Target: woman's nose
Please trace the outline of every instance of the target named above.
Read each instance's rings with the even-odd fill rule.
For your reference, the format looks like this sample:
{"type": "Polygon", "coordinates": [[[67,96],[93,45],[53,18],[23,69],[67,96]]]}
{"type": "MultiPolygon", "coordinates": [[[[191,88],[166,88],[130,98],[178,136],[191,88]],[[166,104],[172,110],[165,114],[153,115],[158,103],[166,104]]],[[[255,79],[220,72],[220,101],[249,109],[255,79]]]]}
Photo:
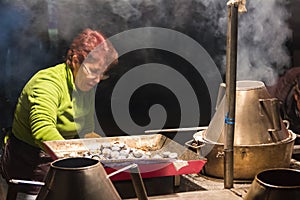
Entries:
{"type": "Polygon", "coordinates": [[[96,75],[96,73],[93,77],[91,77],[90,81],[91,79],[94,85],[95,83],[95,85],[99,83],[101,79],[101,74],[96,75]]]}
{"type": "Polygon", "coordinates": [[[94,81],[97,83],[99,83],[101,79],[102,75],[101,74],[97,74],[99,75],[95,76],[94,81]]]}

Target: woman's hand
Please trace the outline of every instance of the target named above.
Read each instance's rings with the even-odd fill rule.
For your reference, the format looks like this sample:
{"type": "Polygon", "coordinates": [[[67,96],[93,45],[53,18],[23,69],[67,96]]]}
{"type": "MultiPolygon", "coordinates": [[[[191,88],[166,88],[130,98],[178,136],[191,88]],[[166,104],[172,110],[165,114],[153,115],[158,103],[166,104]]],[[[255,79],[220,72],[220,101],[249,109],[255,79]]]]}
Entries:
{"type": "Polygon", "coordinates": [[[98,138],[102,137],[98,134],[94,132],[90,132],[92,133],[88,133],[84,135],[84,138],[98,138]]]}

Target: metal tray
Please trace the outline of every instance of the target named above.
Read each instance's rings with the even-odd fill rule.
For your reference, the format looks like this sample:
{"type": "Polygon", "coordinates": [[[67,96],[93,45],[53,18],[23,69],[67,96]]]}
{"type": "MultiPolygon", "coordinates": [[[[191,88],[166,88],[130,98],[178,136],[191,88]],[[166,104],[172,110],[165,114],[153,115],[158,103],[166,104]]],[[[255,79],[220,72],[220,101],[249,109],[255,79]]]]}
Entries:
{"type": "MultiPolygon", "coordinates": [[[[53,159],[57,159],[69,157],[82,157],[85,152],[92,152],[97,150],[103,143],[123,143],[132,148],[141,149],[145,151],[148,151],[152,154],[156,154],[168,151],[177,153],[178,155],[177,159],[164,158],[160,159],[153,158],[145,159],[138,158],[134,159],[117,159],[99,160],[105,167],[107,173],[111,173],[122,167],[134,163],[138,164],[142,177],[147,178],[163,176],[169,176],[185,174],[199,173],[206,162],[206,158],[201,158],[198,154],[194,152],[161,134],[154,134],[152,135],[120,136],[116,137],[91,138],[83,139],[60,140],[52,141],[45,141],[44,144],[46,150],[51,155],[53,159]]],[[[123,180],[130,179],[130,175],[126,171],[110,178],[113,180],[123,180]]]]}

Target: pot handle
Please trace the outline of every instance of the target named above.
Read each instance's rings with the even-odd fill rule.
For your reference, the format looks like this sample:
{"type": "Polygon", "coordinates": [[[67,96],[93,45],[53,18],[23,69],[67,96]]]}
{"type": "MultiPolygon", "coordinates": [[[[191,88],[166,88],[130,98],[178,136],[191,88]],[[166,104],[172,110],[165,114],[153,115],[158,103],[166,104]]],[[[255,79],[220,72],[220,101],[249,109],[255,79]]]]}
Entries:
{"type": "Polygon", "coordinates": [[[287,120],[283,120],[284,125],[285,123],[286,129],[289,129],[290,125],[290,122],[287,120]]]}
{"type": "Polygon", "coordinates": [[[18,184],[16,185],[21,184],[25,184],[39,186],[44,186],[45,184],[44,182],[36,181],[23,180],[15,179],[11,179],[10,178],[9,183],[18,184]]]}
{"type": "Polygon", "coordinates": [[[270,98],[268,99],[259,99],[260,105],[260,112],[261,116],[266,116],[268,119],[270,123],[270,128],[269,126],[268,131],[280,131],[281,129],[280,113],[279,108],[279,100],[276,98],[270,98]]]}
{"type": "Polygon", "coordinates": [[[191,145],[192,142],[196,140],[190,140],[186,142],[185,145],[192,148],[197,149],[202,147],[206,144],[205,143],[199,144],[196,146],[191,145]]]}
{"type": "Polygon", "coordinates": [[[198,146],[191,145],[192,142],[195,142],[195,140],[190,140],[185,143],[186,146],[192,148],[190,149],[196,150],[197,154],[202,157],[201,148],[203,148],[205,145],[205,143],[199,144],[196,145],[198,146]]]}

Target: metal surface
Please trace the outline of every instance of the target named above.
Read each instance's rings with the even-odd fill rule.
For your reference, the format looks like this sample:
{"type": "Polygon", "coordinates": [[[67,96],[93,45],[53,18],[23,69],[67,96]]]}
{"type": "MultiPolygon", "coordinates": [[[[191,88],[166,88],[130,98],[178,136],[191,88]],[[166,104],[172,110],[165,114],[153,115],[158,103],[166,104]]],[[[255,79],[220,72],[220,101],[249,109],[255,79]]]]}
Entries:
{"type": "Polygon", "coordinates": [[[134,163],[135,164],[131,164],[127,166],[123,167],[120,169],[119,169],[116,171],[108,175],[107,174],[107,178],[109,178],[124,171],[126,171],[132,168],[134,168],[138,167],[138,165],[134,163]]]}
{"type": "MultiPolygon", "coordinates": [[[[153,158],[155,157],[144,159],[145,158],[128,159],[115,159],[99,160],[105,167],[105,169],[108,174],[112,173],[122,167],[135,163],[139,165],[139,169],[143,178],[150,178],[164,176],[171,176],[184,174],[199,173],[206,162],[205,158],[201,157],[196,153],[174,141],[160,134],[155,134],[153,135],[145,135],[129,136],[111,137],[80,139],[57,141],[50,141],[44,142],[45,148],[50,155],[55,159],[75,156],[82,157],[86,151],[90,152],[99,149],[100,144],[111,142],[112,143],[116,142],[123,143],[130,147],[144,150],[153,155],[161,154],[165,152],[173,152],[178,154],[177,159],[165,158],[153,158]]],[[[124,172],[110,178],[112,180],[130,180],[130,174],[124,172]]]]}
{"type": "Polygon", "coordinates": [[[177,144],[168,138],[160,134],[154,134],[152,135],[125,136],[115,137],[106,137],[98,138],[78,139],[67,140],[47,141],[44,142],[45,147],[50,154],[54,159],[67,157],[71,157],[74,155],[79,156],[83,156],[83,153],[97,150],[104,143],[125,143],[128,147],[140,149],[154,152],[155,151],[170,150],[176,150],[176,148],[174,149],[173,146],[177,146],[177,144]]]}
{"type": "MultiPolygon", "coordinates": [[[[293,150],[293,145],[296,138],[296,135],[287,129],[285,123],[280,117],[278,110],[277,99],[271,98],[264,84],[258,81],[238,81],[237,84],[236,114],[235,123],[234,146],[234,168],[233,179],[253,179],[256,173],[269,168],[280,167],[288,167],[290,162],[291,157],[293,150]]],[[[211,122],[206,130],[197,132],[194,136],[195,140],[204,143],[204,147],[199,150],[208,160],[203,170],[208,175],[220,178],[224,178],[224,137],[226,133],[224,129],[225,103],[225,99],[223,98],[211,122]]]]}
{"type": "Polygon", "coordinates": [[[138,166],[134,166],[136,167],[130,169],[130,174],[137,197],[140,200],[146,200],[148,199],[146,190],[140,173],[138,166]]]}
{"type": "Polygon", "coordinates": [[[205,129],[207,129],[207,126],[202,126],[204,127],[196,127],[180,128],[165,129],[161,129],[149,130],[144,131],[146,134],[153,133],[170,132],[176,134],[176,133],[180,131],[180,132],[193,131],[197,131],[205,129]]]}
{"type": "MultiPolygon", "coordinates": [[[[278,110],[278,101],[270,96],[263,82],[257,81],[237,81],[236,94],[236,106],[234,140],[234,166],[233,179],[253,179],[256,173],[269,168],[280,167],[288,167],[290,162],[291,157],[293,150],[293,145],[296,138],[296,135],[287,129],[283,121],[280,117],[278,110]]],[[[204,170],[207,175],[224,178],[224,151],[224,145],[225,141],[224,139],[226,134],[224,126],[224,115],[226,117],[225,98],[223,98],[214,116],[206,130],[197,132],[194,136],[195,140],[198,140],[206,144],[201,150],[203,154],[208,160],[204,168],[204,170]]]]}
{"type": "Polygon", "coordinates": [[[99,161],[87,158],[65,158],[53,162],[47,175],[45,181],[45,185],[41,189],[38,195],[37,200],[55,200],[59,199],[70,200],[76,199],[77,200],[99,200],[103,199],[104,200],[108,199],[117,200],[121,199],[109,178],[107,178],[107,175],[103,167],[99,161]]]}
{"type": "Polygon", "coordinates": [[[111,178],[110,177],[127,170],[130,170],[130,174],[132,181],[136,194],[136,195],[139,200],[146,200],[148,199],[146,190],[137,164],[131,164],[116,171],[108,175],[107,178],[111,178]]]}
{"type": "MultiPolygon", "coordinates": [[[[196,160],[200,159],[197,154],[194,154],[194,152],[188,150],[188,149],[174,141],[160,134],[154,134],[152,135],[124,136],[116,137],[106,137],[98,138],[78,139],[66,140],[48,141],[44,142],[45,147],[50,155],[55,159],[67,157],[78,156],[82,156],[86,152],[90,152],[98,149],[104,143],[124,143],[129,147],[144,150],[149,152],[152,154],[162,153],[167,151],[172,152],[178,153],[178,159],[183,160],[196,160]]],[[[110,159],[108,160],[103,160],[104,163],[115,163],[128,162],[129,160],[144,161],[151,163],[159,162],[168,162],[168,159],[110,159]]]]}
{"type": "Polygon", "coordinates": [[[25,180],[15,179],[11,179],[10,178],[9,183],[16,184],[26,184],[31,185],[42,186],[46,184],[44,182],[36,181],[25,180]]]}
{"type": "MultiPolygon", "coordinates": [[[[235,128],[234,141],[234,145],[247,145],[273,143],[283,140],[289,137],[288,130],[279,115],[273,113],[278,113],[277,110],[276,101],[269,94],[263,82],[257,81],[244,81],[237,81],[236,94],[235,128]]],[[[226,116],[225,98],[223,98],[206,131],[206,139],[215,142],[224,143],[225,134],[224,121],[224,116],[226,116]]]]}
{"type": "MultiPolygon", "coordinates": [[[[238,145],[234,146],[234,173],[233,175],[234,179],[246,180],[253,179],[258,172],[271,168],[284,168],[289,167],[292,154],[294,141],[297,135],[292,132],[293,131],[289,131],[289,137],[279,142],[275,143],[258,144],[250,145],[238,145]]],[[[224,144],[203,139],[202,141],[206,144],[201,148],[201,152],[208,160],[203,169],[203,174],[219,178],[224,178],[224,152],[223,154],[224,144]]],[[[205,134],[205,131],[202,131],[202,134],[205,134]]],[[[204,138],[206,136],[201,136],[204,138]]]]}
{"type": "Polygon", "coordinates": [[[245,200],[280,200],[284,199],[293,200],[298,200],[300,195],[300,170],[286,169],[282,169],[272,169],[263,171],[257,174],[248,191],[244,199],[245,200]]]}
{"type": "Polygon", "coordinates": [[[226,110],[225,123],[224,148],[224,156],[225,154],[224,163],[224,188],[228,189],[233,187],[233,163],[234,153],[233,149],[235,126],[235,112],[236,94],[235,89],[236,91],[236,79],[237,57],[237,51],[238,17],[238,4],[228,5],[228,16],[227,39],[226,62],[226,110]]]}

